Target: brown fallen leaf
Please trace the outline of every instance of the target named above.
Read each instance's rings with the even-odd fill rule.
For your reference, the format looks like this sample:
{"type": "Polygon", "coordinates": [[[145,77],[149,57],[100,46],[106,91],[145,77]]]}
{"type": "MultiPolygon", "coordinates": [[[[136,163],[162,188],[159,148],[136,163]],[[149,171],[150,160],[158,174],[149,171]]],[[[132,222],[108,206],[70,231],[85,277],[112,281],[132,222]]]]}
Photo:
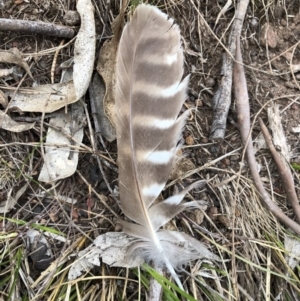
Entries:
{"type": "Polygon", "coordinates": [[[123,24],[124,12],[123,8],[120,13],[111,24],[112,27],[113,37],[111,40],[105,42],[102,47],[99,54],[97,66],[97,71],[102,77],[105,83],[106,91],[103,101],[103,105],[105,114],[108,120],[113,126],[114,136],[115,136],[114,104],[115,104],[114,94],[115,86],[115,67],[117,50],[120,37],[122,32],[123,24]]]}
{"type": "Polygon", "coordinates": [[[104,136],[107,141],[111,142],[116,139],[116,133],[115,129],[107,117],[104,111],[103,101],[106,91],[104,82],[101,76],[97,73],[95,73],[90,85],[89,88],[90,101],[95,128],[96,133],[99,133],[104,136]]]}
{"type": "Polygon", "coordinates": [[[25,70],[32,79],[33,79],[30,69],[28,65],[22,58],[22,54],[17,48],[13,48],[9,50],[1,50],[0,53],[0,62],[3,63],[8,63],[18,65],[25,69],[25,70]]]}

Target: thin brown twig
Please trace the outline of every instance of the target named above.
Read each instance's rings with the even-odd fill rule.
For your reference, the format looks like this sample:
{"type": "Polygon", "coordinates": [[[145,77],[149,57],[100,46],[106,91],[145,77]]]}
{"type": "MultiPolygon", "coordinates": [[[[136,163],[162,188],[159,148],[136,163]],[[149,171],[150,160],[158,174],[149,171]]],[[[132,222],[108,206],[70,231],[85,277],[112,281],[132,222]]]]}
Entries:
{"type": "Polygon", "coordinates": [[[258,120],[263,134],[268,147],[273,157],[279,171],[279,174],[283,184],[283,186],[286,192],[287,196],[287,198],[293,208],[294,211],[298,220],[299,222],[300,220],[300,207],[298,198],[295,190],[293,178],[292,174],[288,166],[282,161],[283,159],[279,154],[276,149],[274,145],[273,146],[272,138],[266,126],[260,117],[259,116],[258,120]]]}
{"type": "Polygon", "coordinates": [[[300,235],[300,225],[288,217],[280,208],[275,202],[273,202],[263,185],[262,181],[259,175],[257,168],[256,160],[254,154],[253,145],[250,128],[250,110],[247,86],[246,81],[243,64],[242,63],[242,58],[240,46],[240,41],[238,37],[237,41],[236,54],[236,61],[234,65],[233,80],[234,78],[234,89],[236,100],[236,105],[238,117],[238,121],[240,129],[241,137],[246,149],[246,155],[250,170],[256,187],[261,196],[262,199],[272,213],[287,226],[289,227],[299,235],[300,235]]]}
{"type": "Polygon", "coordinates": [[[0,18],[0,31],[12,31],[30,34],[39,34],[43,35],[59,37],[64,38],[71,39],[75,36],[76,32],[74,28],[66,26],[50,23],[43,22],[39,21],[40,22],[26,20],[10,19],[0,18]]]}

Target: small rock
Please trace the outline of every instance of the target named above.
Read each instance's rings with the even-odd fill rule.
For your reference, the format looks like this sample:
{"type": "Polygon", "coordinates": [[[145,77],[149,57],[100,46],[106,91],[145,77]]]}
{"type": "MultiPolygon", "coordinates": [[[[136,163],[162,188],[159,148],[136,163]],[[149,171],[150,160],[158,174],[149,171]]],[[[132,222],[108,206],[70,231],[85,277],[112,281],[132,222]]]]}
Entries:
{"type": "Polygon", "coordinates": [[[294,89],[294,84],[291,82],[287,82],[286,81],[285,86],[289,88],[294,89]]]}
{"type": "Polygon", "coordinates": [[[300,23],[300,13],[299,13],[295,15],[294,19],[294,23],[296,24],[300,23]]]}
{"type": "Polygon", "coordinates": [[[204,217],[204,214],[201,210],[197,209],[194,211],[195,216],[195,220],[196,224],[201,225],[203,221],[204,217]]]}
{"type": "Polygon", "coordinates": [[[259,22],[258,18],[254,17],[251,18],[249,23],[250,27],[254,29],[258,27],[259,23],[259,22]]]}
{"type": "Polygon", "coordinates": [[[266,23],[262,26],[260,38],[260,43],[264,46],[268,45],[268,47],[273,48],[275,48],[277,45],[278,37],[274,27],[271,25],[266,23]]]}
{"type": "Polygon", "coordinates": [[[198,99],[196,101],[196,106],[201,107],[203,106],[203,104],[202,100],[198,99]]]}
{"type": "Polygon", "coordinates": [[[212,77],[208,77],[205,81],[205,86],[208,88],[210,88],[214,86],[215,85],[215,81],[212,77]]]}
{"type": "Polygon", "coordinates": [[[282,25],[280,26],[286,27],[287,25],[287,23],[285,19],[281,19],[280,24],[282,25]]]}
{"type": "Polygon", "coordinates": [[[228,167],[230,164],[230,159],[226,158],[223,160],[222,159],[222,163],[226,166],[224,167],[228,167]]]}
{"type": "Polygon", "coordinates": [[[68,10],[63,18],[65,24],[69,26],[75,26],[80,24],[80,17],[77,11],[75,11],[69,10],[69,12],[68,10]]]}
{"type": "Polygon", "coordinates": [[[187,145],[194,145],[194,140],[192,136],[190,135],[186,137],[185,141],[187,145]]]}
{"type": "Polygon", "coordinates": [[[227,215],[220,214],[222,215],[218,215],[218,221],[222,224],[227,228],[231,227],[230,226],[230,222],[227,216],[227,215]]]}
{"type": "Polygon", "coordinates": [[[236,208],[235,211],[235,215],[236,217],[240,217],[241,215],[241,214],[240,210],[236,208]]]}
{"type": "Polygon", "coordinates": [[[208,212],[208,216],[209,216],[211,220],[216,220],[218,216],[218,208],[216,207],[211,207],[208,212]]]}

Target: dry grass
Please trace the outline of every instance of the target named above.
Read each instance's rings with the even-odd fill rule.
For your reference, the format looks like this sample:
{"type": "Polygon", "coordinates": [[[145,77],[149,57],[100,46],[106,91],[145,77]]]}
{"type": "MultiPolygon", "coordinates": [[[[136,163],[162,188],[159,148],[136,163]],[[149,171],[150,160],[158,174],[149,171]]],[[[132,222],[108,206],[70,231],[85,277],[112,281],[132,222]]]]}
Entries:
{"type": "MultiPolygon", "coordinates": [[[[299,268],[291,269],[288,264],[288,250],[284,247],[285,236],[300,240],[280,224],[262,204],[243,158],[243,151],[237,128],[229,124],[227,135],[223,144],[207,141],[212,114],[210,104],[214,88],[205,84],[209,78],[218,79],[228,28],[233,14],[232,10],[220,18],[219,26],[214,33],[206,27],[212,25],[221,8],[215,2],[179,1],[152,1],[174,18],[181,26],[186,56],[186,68],[191,74],[190,97],[186,104],[193,112],[185,131],[194,138],[194,144],[183,148],[184,153],[195,164],[195,169],[187,171],[180,180],[190,181],[205,177],[209,182],[207,190],[191,197],[205,199],[217,215],[213,215],[210,210],[199,213],[203,222],[191,211],[176,218],[170,226],[189,233],[206,243],[214,253],[221,257],[223,261],[214,263],[203,261],[193,262],[182,274],[189,300],[297,300],[300,295],[300,278],[299,268]]],[[[76,280],[68,281],[68,270],[77,257],[77,252],[91,244],[98,234],[116,230],[116,217],[120,212],[112,194],[108,191],[103,183],[89,177],[92,165],[97,165],[92,149],[90,131],[85,131],[85,148],[81,148],[79,173],[50,186],[36,181],[41,166],[40,133],[46,134],[47,124],[42,125],[38,115],[29,114],[17,117],[37,120],[36,127],[28,133],[14,134],[0,130],[0,202],[6,201],[9,196],[15,197],[18,190],[28,184],[26,192],[20,198],[12,211],[0,214],[0,300],[145,300],[145,293],[151,274],[164,285],[164,300],[185,300],[175,286],[148,268],[128,270],[103,265],[87,272],[76,280]],[[36,229],[47,241],[53,257],[45,267],[38,270],[32,256],[34,249],[28,241],[27,233],[28,229],[36,229]],[[78,203],[73,205],[65,201],[65,197],[77,199],[78,203]],[[92,210],[87,206],[92,202],[92,210]]],[[[10,47],[10,39],[16,40],[24,52],[40,53],[32,63],[32,68],[40,83],[50,82],[50,72],[56,48],[60,45],[60,40],[29,37],[28,42],[35,41],[36,49],[26,50],[27,44],[19,37],[8,35],[3,48],[10,47]]],[[[293,215],[282,191],[278,191],[277,172],[267,151],[258,154],[266,187],[273,199],[289,216],[293,215]]],[[[281,6],[288,16],[296,13],[297,5],[294,0],[287,6],[287,2],[252,1],[249,10],[252,16],[275,23],[274,18],[276,7],[281,6]]],[[[109,25],[118,10],[118,4],[112,1],[112,6],[106,11],[106,1],[94,1],[99,24],[107,26],[98,34],[103,40],[111,36],[109,25]]],[[[117,183],[114,162],[116,158],[114,144],[105,144],[107,149],[101,149],[103,167],[111,189],[115,190],[117,183]]],[[[251,108],[254,117],[270,99],[263,89],[255,87],[250,79],[251,108]]],[[[268,49],[262,47],[258,49],[266,56],[265,65],[249,68],[248,79],[254,71],[266,75],[265,80],[280,82],[280,77],[270,71],[271,61],[268,49]]],[[[43,21],[55,21],[54,9],[57,5],[66,10],[75,9],[75,1],[51,1],[50,12],[43,21]]],[[[73,41],[60,50],[57,65],[72,55],[73,41]]],[[[252,34],[246,24],[243,36],[245,44],[250,43],[252,34]]],[[[299,104],[296,92],[289,99],[299,104]]],[[[299,192],[299,178],[295,174],[295,183],[299,192]]],[[[15,9],[12,17],[19,17],[15,9]]],[[[299,51],[293,55],[299,60],[299,51]]],[[[230,115],[234,117],[234,104],[230,115]]],[[[40,1],[35,1],[35,5],[41,5],[40,1]]],[[[170,184],[181,182],[177,179],[170,184]]],[[[31,84],[25,80],[24,86],[31,84]]],[[[300,156],[295,152],[292,157],[300,156]]],[[[254,134],[259,133],[255,127],[254,134]]],[[[61,15],[57,13],[58,21],[61,15]]]]}

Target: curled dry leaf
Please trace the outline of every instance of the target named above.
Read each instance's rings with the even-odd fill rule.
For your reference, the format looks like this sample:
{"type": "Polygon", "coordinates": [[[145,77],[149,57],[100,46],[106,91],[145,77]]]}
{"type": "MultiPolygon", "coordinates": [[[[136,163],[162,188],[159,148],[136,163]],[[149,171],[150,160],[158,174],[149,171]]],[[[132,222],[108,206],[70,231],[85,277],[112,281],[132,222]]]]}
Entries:
{"type": "Polygon", "coordinates": [[[107,137],[105,136],[109,141],[113,141],[116,137],[115,126],[115,108],[114,110],[115,102],[115,70],[116,58],[118,45],[121,35],[123,26],[124,10],[122,9],[120,13],[111,24],[113,33],[113,38],[110,40],[105,42],[102,47],[99,54],[97,66],[97,71],[101,76],[104,82],[106,89],[105,95],[103,99],[98,100],[104,103],[98,105],[101,109],[102,113],[104,107],[104,113],[101,119],[98,118],[100,124],[104,123],[102,126],[109,130],[107,137]],[[107,123],[111,123],[111,128],[107,127],[107,123]],[[103,118],[106,119],[102,121],[103,118]]]}
{"type": "Polygon", "coordinates": [[[75,42],[74,59],[73,79],[75,88],[76,100],[78,100],[85,94],[87,90],[92,76],[95,54],[96,35],[95,31],[94,10],[91,0],[78,0],[77,6],[77,10],[80,16],[81,20],[81,25],[75,42]]]}
{"type": "Polygon", "coordinates": [[[0,53],[0,62],[2,63],[6,63],[15,64],[20,66],[25,69],[29,76],[33,79],[30,69],[28,65],[22,58],[22,54],[17,48],[13,48],[9,50],[1,50],[0,53]]]}
{"type": "MultiPolygon", "coordinates": [[[[13,120],[6,114],[1,109],[0,111],[0,128],[13,132],[20,132],[28,130],[34,127],[35,123],[31,123],[17,122],[13,120]]],[[[1,95],[0,93],[0,97],[1,99],[1,95]]]]}
{"type": "Polygon", "coordinates": [[[50,126],[47,133],[47,144],[54,145],[45,147],[45,151],[44,164],[40,173],[38,180],[45,182],[51,182],[68,177],[73,174],[76,170],[78,162],[78,152],[74,148],[70,148],[70,144],[76,148],[83,138],[83,123],[85,119],[83,107],[81,103],[75,103],[70,106],[66,115],[64,111],[59,112],[55,117],[50,119],[50,125],[52,125],[56,128],[61,128],[64,132],[60,132],[50,126]],[[67,134],[73,138],[71,141],[66,135],[67,134]],[[57,147],[59,146],[65,146],[63,147],[57,147]]]}
{"type": "Polygon", "coordinates": [[[50,113],[59,109],[69,104],[76,102],[76,98],[74,86],[73,81],[66,83],[62,83],[50,85],[45,85],[37,86],[33,88],[29,89],[21,89],[14,95],[14,92],[10,92],[7,94],[11,96],[15,95],[13,99],[9,104],[9,109],[17,109],[26,112],[41,112],[50,113]]]}

